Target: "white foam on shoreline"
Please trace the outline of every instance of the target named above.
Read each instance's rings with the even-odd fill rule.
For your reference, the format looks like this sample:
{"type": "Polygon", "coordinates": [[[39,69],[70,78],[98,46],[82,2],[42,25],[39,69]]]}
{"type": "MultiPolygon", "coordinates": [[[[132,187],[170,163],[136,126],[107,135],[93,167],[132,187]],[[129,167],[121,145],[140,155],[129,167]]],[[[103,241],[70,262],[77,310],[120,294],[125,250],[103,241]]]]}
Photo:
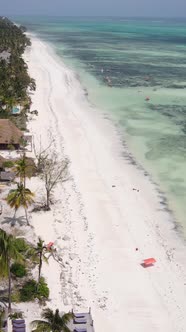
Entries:
{"type": "Polygon", "coordinates": [[[121,143],[113,125],[91,106],[87,102],[80,84],[71,70],[65,66],[48,45],[32,36],[32,48],[25,54],[31,76],[36,79],[37,89],[32,99],[33,103],[32,108],[39,110],[39,117],[29,125],[38,143],[40,134],[43,142],[47,145],[48,128],[56,138],[56,150],[60,156],[67,155],[71,162],[70,170],[72,178],[64,187],[59,186],[54,195],[58,201],[55,208],[48,214],[33,215],[33,224],[37,234],[42,236],[45,241],[55,240],[57,248],[67,260],[67,266],[61,270],[62,275],[60,280],[60,269],[52,262],[52,277],[45,266],[45,274],[51,288],[51,307],[59,307],[59,309],[80,308],[86,306],[91,306],[95,323],[95,332],[100,332],[104,330],[108,332],[126,330],[130,332],[151,331],[162,332],[180,332],[186,330],[186,291],[185,248],[175,231],[169,215],[160,204],[154,187],[141,171],[124,159],[121,154],[121,143]],[[156,265],[148,269],[143,269],[140,264],[143,258],[154,257],[158,260],[156,265]],[[63,240],[64,234],[68,235],[70,240],[63,240]]]}

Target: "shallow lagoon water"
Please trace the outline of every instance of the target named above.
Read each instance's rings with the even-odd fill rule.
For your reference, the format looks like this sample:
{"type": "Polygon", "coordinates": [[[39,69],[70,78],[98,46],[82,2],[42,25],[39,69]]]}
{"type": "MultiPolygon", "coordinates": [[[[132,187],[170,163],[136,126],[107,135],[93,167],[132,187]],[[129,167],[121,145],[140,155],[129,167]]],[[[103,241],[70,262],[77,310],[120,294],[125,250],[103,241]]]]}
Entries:
{"type": "Polygon", "coordinates": [[[15,18],[45,40],[53,44],[59,56],[63,58],[64,62],[78,73],[83,86],[87,88],[89,101],[100,109],[109,114],[117,126],[120,133],[137,161],[151,176],[154,182],[158,184],[160,191],[164,192],[170,210],[172,210],[177,223],[182,226],[186,235],[186,223],[185,219],[186,211],[186,22],[173,20],[148,20],[102,19],[38,18],[23,18],[15,18]],[[108,87],[106,77],[112,81],[112,87],[108,87]],[[145,101],[148,96],[150,101],[145,101]]]}

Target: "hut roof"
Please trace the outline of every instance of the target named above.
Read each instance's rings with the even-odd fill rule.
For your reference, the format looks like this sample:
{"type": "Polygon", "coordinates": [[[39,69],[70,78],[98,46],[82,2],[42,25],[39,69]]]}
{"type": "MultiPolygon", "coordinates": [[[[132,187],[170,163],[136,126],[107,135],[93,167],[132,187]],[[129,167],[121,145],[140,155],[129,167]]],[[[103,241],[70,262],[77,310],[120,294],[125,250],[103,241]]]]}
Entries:
{"type": "Polygon", "coordinates": [[[0,119],[0,144],[20,144],[20,140],[23,135],[23,134],[15,125],[15,124],[8,119],[0,119]]]}

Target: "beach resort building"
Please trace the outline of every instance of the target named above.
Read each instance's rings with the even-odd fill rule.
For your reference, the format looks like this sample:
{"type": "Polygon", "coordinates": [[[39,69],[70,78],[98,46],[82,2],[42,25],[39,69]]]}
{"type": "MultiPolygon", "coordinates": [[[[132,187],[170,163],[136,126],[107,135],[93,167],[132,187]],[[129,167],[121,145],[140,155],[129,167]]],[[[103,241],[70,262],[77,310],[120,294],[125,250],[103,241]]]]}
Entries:
{"type": "Polygon", "coordinates": [[[20,148],[22,137],[23,139],[23,132],[17,128],[15,124],[8,119],[0,119],[0,150],[6,150],[10,149],[10,146],[13,146],[16,150],[20,148]]]}

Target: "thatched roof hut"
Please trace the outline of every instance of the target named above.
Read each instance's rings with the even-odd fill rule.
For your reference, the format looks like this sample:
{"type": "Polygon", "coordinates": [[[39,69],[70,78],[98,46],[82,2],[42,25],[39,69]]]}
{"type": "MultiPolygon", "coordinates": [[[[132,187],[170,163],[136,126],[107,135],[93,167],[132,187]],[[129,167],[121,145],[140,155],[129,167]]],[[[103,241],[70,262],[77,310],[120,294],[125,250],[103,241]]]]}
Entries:
{"type": "Polygon", "coordinates": [[[21,141],[21,140],[23,137],[23,132],[18,129],[13,122],[12,122],[8,119],[0,119],[0,149],[8,149],[8,146],[12,145],[15,149],[19,149],[21,141]]]}

